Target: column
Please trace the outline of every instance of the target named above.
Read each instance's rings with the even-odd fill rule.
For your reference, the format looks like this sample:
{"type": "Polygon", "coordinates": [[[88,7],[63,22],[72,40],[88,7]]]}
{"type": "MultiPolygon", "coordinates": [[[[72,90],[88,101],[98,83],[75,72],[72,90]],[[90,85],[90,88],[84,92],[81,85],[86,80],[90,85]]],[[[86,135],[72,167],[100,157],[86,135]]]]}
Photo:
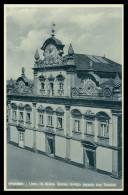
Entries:
{"type": "Polygon", "coordinates": [[[34,94],[37,95],[37,71],[34,70],[34,94]]]}
{"type": "Polygon", "coordinates": [[[83,140],[85,138],[85,134],[84,136],[85,130],[85,122],[84,115],[82,115],[81,124],[82,136],[83,140]]]}
{"type": "Polygon", "coordinates": [[[36,107],[37,103],[33,102],[33,148],[35,151],[36,153],[36,107]]]}
{"type": "MultiPolygon", "coordinates": [[[[120,152],[122,149],[121,145],[119,148],[120,133],[119,130],[119,116],[122,114],[117,110],[112,110],[112,146],[113,146],[116,148],[112,150],[112,174],[111,176],[118,179],[119,178],[121,177],[122,173],[122,160],[121,162],[122,156],[120,156],[120,152]]],[[[121,130],[122,132],[122,129],[121,130]]]]}
{"type": "Polygon", "coordinates": [[[70,105],[67,105],[66,107],[65,105],[66,111],[65,115],[66,113],[66,122],[65,120],[66,124],[66,159],[70,161],[70,105]]]}

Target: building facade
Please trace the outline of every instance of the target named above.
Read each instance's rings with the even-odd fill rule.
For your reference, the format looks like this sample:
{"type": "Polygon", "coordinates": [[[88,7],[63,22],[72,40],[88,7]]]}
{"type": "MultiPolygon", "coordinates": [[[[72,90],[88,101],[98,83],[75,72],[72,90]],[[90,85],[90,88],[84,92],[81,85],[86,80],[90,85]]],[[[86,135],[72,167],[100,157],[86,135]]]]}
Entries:
{"type": "Polygon", "coordinates": [[[68,54],[64,56],[64,46],[60,40],[56,39],[53,30],[51,37],[46,40],[41,48],[44,58],[42,61],[37,50],[36,49],[34,67],[32,67],[33,71],[33,82],[28,79],[25,75],[25,69],[22,67],[22,74],[16,81],[10,80],[7,86],[7,112],[8,116],[7,125],[7,141],[20,147],[44,154],[57,159],[76,165],[102,172],[116,178],[121,178],[122,174],[122,80],[122,72],[121,65],[108,59],[109,58],[99,56],[74,53],[72,45],[69,46],[68,54]]]}

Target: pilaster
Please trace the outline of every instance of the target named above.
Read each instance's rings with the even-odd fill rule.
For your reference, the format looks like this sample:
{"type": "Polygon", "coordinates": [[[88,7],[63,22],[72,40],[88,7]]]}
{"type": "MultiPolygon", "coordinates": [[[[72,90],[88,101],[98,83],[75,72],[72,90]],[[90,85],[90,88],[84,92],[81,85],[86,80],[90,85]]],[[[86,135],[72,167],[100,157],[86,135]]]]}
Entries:
{"type": "Polygon", "coordinates": [[[96,118],[94,122],[94,126],[95,130],[94,128],[95,137],[94,138],[95,142],[98,142],[98,137],[97,139],[98,133],[98,120],[96,118]]]}
{"type": "Polygon", "coordinates": [[[33,75],[34,73],[34,94],[37,95],[37,71],[34,70],[33,75]]]}
{"type": "Polygon", "coordinates": [[[33,105],[33,148],[36,152],[36,107],[37,103],[34,102],[33,105]]]}
{"type": "Polygon", "coordinates": [[[66,159],[70,161],[70,105],[66,105],[68,106],[65,106],[66,110],[66,159]]]}

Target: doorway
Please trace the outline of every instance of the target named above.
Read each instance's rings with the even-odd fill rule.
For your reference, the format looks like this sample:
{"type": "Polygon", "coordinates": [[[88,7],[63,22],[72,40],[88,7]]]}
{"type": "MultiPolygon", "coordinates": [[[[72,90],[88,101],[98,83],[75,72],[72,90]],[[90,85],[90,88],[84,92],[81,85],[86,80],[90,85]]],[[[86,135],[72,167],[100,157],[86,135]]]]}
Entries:
{"type": "Polygon", "coordinates": [[[19,132],[19,147],[24,148],[24,132],[19,132]]]}
{"type": "Polygon", "coordinates": [[[96,160],[95,151],[87,150],[85,148],[84,153],[84,163],[85,167],[92,169],[95,169],[96,160]]]}
{"type": "Polygon", "coordinates": [[[54,158],[55,150],[55,139],[53,135],[46,135],[46,154],[50,156],[53,156],[54,158]]]}

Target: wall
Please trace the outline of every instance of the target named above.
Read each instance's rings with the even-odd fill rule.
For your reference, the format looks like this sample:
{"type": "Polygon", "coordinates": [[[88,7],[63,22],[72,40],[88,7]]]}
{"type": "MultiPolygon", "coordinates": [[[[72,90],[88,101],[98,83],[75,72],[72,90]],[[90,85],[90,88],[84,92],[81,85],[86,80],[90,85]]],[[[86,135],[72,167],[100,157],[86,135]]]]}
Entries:
{"type": "Polygon", "coordinates": [[[33,131],[31,130],[27,130],[26,128],[25,133],[25,146],[32,148],[33,146],[33,131]]]}
{"type": "Polygon", "coordinates": [[[45,134],[42,132],[38,132],[37,130],[36,135],[36,144],[37,150],[39,150],[45,152],[45,134]]]}
{"type": "Polygon", "coordinates": [[[70,139],[71,143],[71,147],[70,150],[71,148],[70,153],[71,151],[70,155],[71,161],[72,161],[83,164],[83,147],[82,147],[80,142],[79,141],[71,140],[70,139]]]}
{"type": "Polygon", "coordinates": [[[10,141],[17,143],[18,143],[18,132],[16,127],[12,126],[10,126],[10,141]]]}
{"type": "Polygon", "coordinates": [[[65,158],[66,156],[66,139],[58,136],[55,136],[55,155],[59,156],[60,157],[65,158]]]}
{"type": "Polygon", "coordinates": [[[96,150],[96,168],[104,171],[111,172],[112,172],[112,151],[113,150],[102,147],[98,147],[96,150]]]}

